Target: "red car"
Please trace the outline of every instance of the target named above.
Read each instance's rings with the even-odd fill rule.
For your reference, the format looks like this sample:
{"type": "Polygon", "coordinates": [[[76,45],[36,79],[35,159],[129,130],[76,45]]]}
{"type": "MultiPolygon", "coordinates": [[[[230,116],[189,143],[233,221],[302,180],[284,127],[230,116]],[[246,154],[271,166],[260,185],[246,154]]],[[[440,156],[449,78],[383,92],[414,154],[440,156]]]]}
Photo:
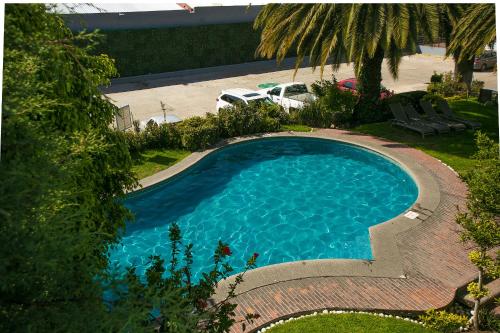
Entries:
{"type": "MultiPolygon", "coordinates": [[[[353,93],[357,93],[357,89],[356,87],[357,83],[357,79],[355,78],[351,78],[349,79],[342,80],[337,83],[337,84],[340,89],[344,91],[349,91],[353,93]]],[[[380,99],[384,99],[390,97],[394,95],[394,93],[390,91],[386,88],[383,86],[381,86],[381,90],[380,99]]]]}

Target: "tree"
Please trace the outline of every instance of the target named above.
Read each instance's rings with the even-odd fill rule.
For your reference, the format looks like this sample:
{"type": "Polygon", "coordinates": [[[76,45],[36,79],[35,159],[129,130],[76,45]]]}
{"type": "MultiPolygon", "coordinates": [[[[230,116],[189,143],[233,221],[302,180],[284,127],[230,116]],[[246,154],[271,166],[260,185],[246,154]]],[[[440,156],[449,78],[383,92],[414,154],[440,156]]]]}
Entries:
{"type": "MultiPolygon", "coordinates": [[[[470,4],[441,4],[438,5],[440,16],[440,35],[444,37],[446,43],[447,49],[449,48],[454,31],[460,26],[458,21],[463,17],[464,13],[470,4]]],[[[473,71],[474,59],[469,59],[459,58],[462,52],[462,48],[458,48],[449,54],[453,57],[455,63],[454,74],[457,79],[466,84],[468,92],[470,91],[473,77],[473,71]]]]}
{"type": "Polygon", "coordinates": [[[447,49],[447,55],[449,56],[459,52],[458,61],[473,59],[474,55],[481,54],[484,50],[485,46],[492,44],[496,39],[495,9],[495,5],[491,3],[482,3],[480,4],[473,4],[468,7],[458,22],[457,27],[452,34],[450,44],[447,49]]]}
{"type": "Polygon", "coordinates": [[[475,157],[479,161],[477,167],[465,177],[469,190],[467,202],[468,212],[459,212],[456,219],[457,223],[462,226],[461,239],[465,242],[471,242],[476,248],[469,253],[469,259],[478,269],[478,277],[477,282],[473,282],[468,285],[468,290],[475,300],[473,319],[475,328],[479,330],[479,321],[478,317],[481,298],[487,295],[488,291],[484,286],[484,276],[488,275],[494,278],[500,277],[500,250],[496,255],[496,259],[489,255],[489,251],[500,246],[500,199],[498,195],[500,191],[500,161],[498,153],[499,145],[495,143],[483,133],[479,132],[476,135],[476,142],[479,149],[475,157]]]}
{"type": "MultiPolygon", "coordinates": [[[[2,119],[2,140],[0,170],[0,314],[0,332],[30,331],[53,332],[151,331],[152,326],[166,332],[227,332],[234,323],[234,304],[230,302],[237,284],[242,282],[241,273],[230,287],[228,296],[216,305],[207,304],[214,293],[219,279],[225,278],[232,269],[225,260],[231,254],[228,245],[220,242],[216,249],[213,269],[197,283],[190,280],[191,245],[185,247],[185,265],[179,269],[180,230],[174,225],[171,230],[172,254],[171,269],[167,273],[162,257],[151,257],[151,265],[145,277],[137,275],[131,266],[124,277],[113,273],[108,266],[108,248],[119,241],[120,232],[132,215],[122,204],[126,191],[133,189],[137,182],[131,171],[131,157],[123,134],[109,128],[118,109],[101,94],[99,87],[108,84],[116,72],[113,61],[105,55],[95,55],[93,50],[100,37],[97,32],[72,34],[59,16],[49,13],[47,6],[40,4],[7,4],[5,12],[5,35],[2,119]],[[150,318],[153,310],[159,310],[156,322],[150,318]]],[[[248,268],[253,267],[257,258],[256,254],[248,260],[248,268]]],[[[244,319],[251,320],[257,314],[250,314],[244,319]]]]}
{"type": "Polygon", "coordinates": [[[264,7],[258,15],[254,23],[254,29],[262,28],[261,41],[255,53],[264,57],[271,58],[275,56],[280,63],[291,49],[297,52],[296,71],[307,55],[314,70],[319,65],[322,75],[325,64],[330,61],[334,69],[338,69],[341,64],[347,62],[354,62],[355,73],[359,83],[362,101],[371,103],[378,100],[380,95],[381,67],[385,56],[392,76],[397,78],[399,65],[405,52],[416,52],[418,33],[424,34],[433,40],[438,30],[438,14],[436,6],[431,4],[269,4],[264,7]]]}
{"type": "Polygon", "coordinates": [[[137,183],[130,170],[131,159],[126,146],[119,134],[108,128],[116,108],[103,97],[98,87],[109,83],[109,78],[116,74],[112,60],[104,55],[90,55],[98,37],[95,33],[73,35],[58,16],[48,14],[45,5],[7,5],[5,9],[5,24],[2,121],[2,147],[0,169],[0,253],[0,326],[2,331],[15,331],[27,326],[36,331],[55,331],[98,330],[99,322],[107,312],[101,300],[102,288],[95,281],[107,267],[107,247],[117,239],[118,229],[130,215],[118,200],[137,183]]]}

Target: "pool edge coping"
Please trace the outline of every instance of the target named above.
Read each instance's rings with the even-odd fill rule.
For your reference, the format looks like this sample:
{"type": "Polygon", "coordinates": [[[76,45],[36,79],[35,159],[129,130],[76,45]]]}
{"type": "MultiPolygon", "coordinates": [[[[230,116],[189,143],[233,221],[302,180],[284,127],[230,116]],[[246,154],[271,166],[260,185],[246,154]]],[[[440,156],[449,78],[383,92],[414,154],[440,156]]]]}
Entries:
{"type": "MultiPolygon", "coordinates": [[[[142,192],[153,188],[166,181],[174,179],[188,170],[210,154],[230,145],[261,139],[294,137],[315,138],[336,141],[353,145],[380,154],[396,163],[413,178],[418,188],[418,197],[412,205],[398,216],[369,228],[370,242],[373,260],[353,259],[327,259],[305,260],[263,266],[246,272],[244,283],[238,287],[237,294],[243,293],[256,288],[281,282],[313,277],[342,276],[406,278],[396,239],[398,234],[418,225],[430,217],[438,206],[441,199],[440,188],[437,182],[429,172],[408,154],[398,152],[394,149],[378,143],[363,141],[362,134],[350,132],[330,132],[321,130],[313,132],[283,132],[244,136],[223,140],[213,147],[203,151],[194,152],[176,164],[151,176],[145,178],[140,181],[142,188],[137,188],[132,192],[142,192]],[[403,215],[410,210],[420,213],[417,219],[409,219],[403,215]],[[345,135],[346,133],[352,133],[356,136],[345,135]]],[[[217,294],[225,294],[229,283],[234,281],[236,274],[219,283],[217,294]]]]}

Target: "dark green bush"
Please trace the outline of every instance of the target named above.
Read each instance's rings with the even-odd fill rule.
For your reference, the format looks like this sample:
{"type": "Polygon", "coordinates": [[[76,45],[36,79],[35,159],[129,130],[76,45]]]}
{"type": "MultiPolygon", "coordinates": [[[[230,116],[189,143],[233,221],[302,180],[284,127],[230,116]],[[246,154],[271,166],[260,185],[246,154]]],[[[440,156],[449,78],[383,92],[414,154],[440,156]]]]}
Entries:
{"type": "Polygon", "coordinates": [[[368,123],[382,122],[387,120],[392,117],[389,107],[388,103],[388,99],[383,99],[375,102],[369,101],[363,104],[358,104],[356,107],[356,115],[355,119],[357,123],[363,124],[368,123]]]}
{"type": "Polygon", "coordinates": [[[406,105],[411,104],[416,110],[420,110],[421,108],[419,104],[420,99],[421,99],[428,94],[427,92],[423,91],[409,91],[411,92],[406,92],[397,94],[387,99],[388,104],[397,103],[401,103],[402,105],[406,105]]]}
{"type": "Polygon", "coordinates": [[[426,101],[430,101],[433,106],[433,107],[437,107],[440,101],[444,101],[445,100],[442,96],[434,94],[429,94],[431,93],[424,95],[422,98],[422,100],[426,101]]]}
{"type": "Polygon", "coordinates": [[[430,82],[433,83],[441,83],[443,79],[443,74],[438,74],[435,70],[432,76],[431,75],[430,82]]]}
{"type": "Polygon", "coordinates": [[[354,109],[357,103],[358,97],[347,91],[343,91],[338,88],[336,79],[334,77],[332,81],[326,80],[316,81],[311,87],[312,92],[319,98],[316,101],[291,114],[293,121],[315,127],[329,128],[332,124],[336,127],[348,127],[352,125],[354,109]]]}
{"type": "Polygon", "coordinates": [[[178,124],[182,145],[185,148],[192,151],[203,149],[215,143],[219,138],[219,129],[214,118],[215,116],[203,118],[203,117],[196,116],[187,119],[178,124]]]}
{"type": "MultiPolygon", "coordinates": [[[[433,82],[431,76],[431,83],[428,85],[427,90],[429,93],[439,95],[446,97],[458,96],[463,97],[467,96],[467,85],[463,82],[461,82],[460,78],[454,76],[452,72],[448,72],[446,73],[438,74],[442,77],[441,81],[433,82]]],[[[471,89],[470,93],[476,96],[479,94],[479,90],[484,87],[484,81],[474,80],[471,83],[471,89]]]]}

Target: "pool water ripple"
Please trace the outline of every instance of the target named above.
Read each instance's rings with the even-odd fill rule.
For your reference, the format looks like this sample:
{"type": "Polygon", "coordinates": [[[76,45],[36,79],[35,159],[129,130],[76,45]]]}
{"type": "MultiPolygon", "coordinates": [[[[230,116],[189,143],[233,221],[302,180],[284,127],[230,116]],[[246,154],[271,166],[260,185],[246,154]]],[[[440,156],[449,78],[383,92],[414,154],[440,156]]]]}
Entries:
{"type": "Polygon", "coordinates": [[[378,154],[351,145],[329,140],[302,138],[281,138],[252,141],[230,146],[211,154],[175,179],[130,196],[125,203],[136,216],[136,222],[128,224],[120,245],[110,250],[110,261],[123,267],[136,264],[138,273],[143,274],[151,254],[169,257],[168,226],[175,221],[179,224],[185,243],[193,242],[195,279],[203,271],[210,269],[213,251],[219,239],[229,243],[233,253],[230,261],[237,273],[242,270],[246,260],[255,252],[259,253],[258,266],[300,260],[334,258],[372,259],[368,228],[397,216],[414,203],[418,195],[418,189],[411,177],[392,161],[378,154]]]}

